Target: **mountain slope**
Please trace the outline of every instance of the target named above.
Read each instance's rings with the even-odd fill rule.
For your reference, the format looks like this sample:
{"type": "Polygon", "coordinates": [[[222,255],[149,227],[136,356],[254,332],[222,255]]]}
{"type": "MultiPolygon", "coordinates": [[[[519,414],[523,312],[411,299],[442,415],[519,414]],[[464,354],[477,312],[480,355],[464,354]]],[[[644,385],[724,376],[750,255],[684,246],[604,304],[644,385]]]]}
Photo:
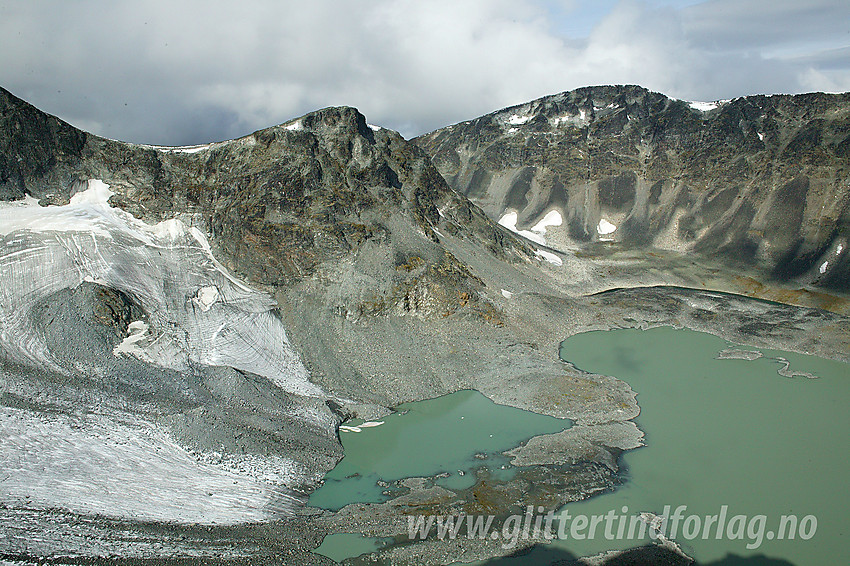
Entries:
{"type": "Polygon", "coordinates": [[[517,228],[528,230],[556,210],[563,223],[546,227],[546,242],[558,249],[581,247],[597,242],[613,242],[627,248],[655,247],[704,257],[732,270],[752,267],[761,281],[788,281],[845,291],[850,290],[850,264],[847,254],[850,228],[850,95],[751,96],[712,104],[682,102],[635,86],[588,87],[536,100],[430,133],[413,141],[426,150],[450,185],[480,206],[495,221],[514,211],[517,215],[517,228]]]}

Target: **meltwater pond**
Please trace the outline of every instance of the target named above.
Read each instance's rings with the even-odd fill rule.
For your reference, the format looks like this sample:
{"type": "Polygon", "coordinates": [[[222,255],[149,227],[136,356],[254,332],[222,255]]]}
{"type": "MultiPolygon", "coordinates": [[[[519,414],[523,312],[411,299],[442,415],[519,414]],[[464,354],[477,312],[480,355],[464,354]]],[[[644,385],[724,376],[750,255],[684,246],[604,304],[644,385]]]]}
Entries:
{"type": "Polygon", "coordinates": [[[570,421],[497,404],[475,390],[464,390],[437,398],[400,405],[395,413],[375,422],[350,421],[340,428],[345,457],[325,477],[325,483],[311,495],[308,505],[335,510],[354,502],[379,502],[387,500],[387,484],[407,477],[427,477],[446,473],[437,483],[449,488],[460,489],[473,485],[475,467],[487,467],[492,477],[508,477],[514,471],[501,452],[517,446],[532,436],[563,431],[571,425],[570,421]]]}
{"type": "MultiPolygon", "coordinates": [[[[641,412],[636,422],[646,434],[646,446],[623,454],[628,481],[615,492],[566,506],[570,514],[631,516],[641,512],[662,513],[665,506],[684,507],[675,537],[669,521],[665,532],[700,564],[710,564],[727,557],[765,557],[787,561],[796,566],[836,563],[838,557],[848,555],[848,486],[850,423],[850,365],[811,356],[733,345],[710,334],[667,328],[647,330],[629,329],[579,334],[562,342],[561,357],[583,370],[623,378],[637,393],[641,412]],[[782,515],[795,515],[794,540],[789,540],[790,523],[786,524],[785,540],[777,540],[782,515]],[[706,516],[720,515],[726,505],[726,524],[718,540],[716,523],[706,530],[706,516]],[[818,377],[789,376],[794,372],[804,372],[818,377]],[[717,359],[731,357],[756,359],[717,359]],[[734,522],[735,515],[746,516],[734,522]]],[[[632,548],[646,543],[650,539],[607,540],[603,522],[590,540],[588,528],[577,532],[586,536],[585,540],[559,539],[554,544],[580,557],[606,550],[632,548]]],[[[612,538],[617,538],[620,522],[612,522],[612,538]]]]}

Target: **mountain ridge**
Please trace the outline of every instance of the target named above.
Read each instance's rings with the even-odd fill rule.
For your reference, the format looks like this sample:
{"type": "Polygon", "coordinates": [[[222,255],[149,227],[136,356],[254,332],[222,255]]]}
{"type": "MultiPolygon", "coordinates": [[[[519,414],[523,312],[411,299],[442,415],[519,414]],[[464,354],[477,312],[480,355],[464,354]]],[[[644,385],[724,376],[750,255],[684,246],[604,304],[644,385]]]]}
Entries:
{"type": "Polygon", "coordinates": [[[850,232],[850,185],[847,174],[850,157],[850,94],[756,95],[703,105],[673,99],[637,86],[604,86],[583,88],[537,99],[429,133],[413,140],[427,151],[451,186],[481,206],[496,221],[511,209],[517,211],[520,230],[535,225],[547,211],[560,210],[565,220],[556,239],[562,249],[610,239],[627,246],[656,247],[718,258],[733,269],[738,265],[757,268],[766,280],[791,281],[847,292],[850,276],[844,251],[850,232]],[[617,228],[609,239],[595,228],[602,219],[617,228]],[[817,273],[826,260],[825,272],[817,273]]]}

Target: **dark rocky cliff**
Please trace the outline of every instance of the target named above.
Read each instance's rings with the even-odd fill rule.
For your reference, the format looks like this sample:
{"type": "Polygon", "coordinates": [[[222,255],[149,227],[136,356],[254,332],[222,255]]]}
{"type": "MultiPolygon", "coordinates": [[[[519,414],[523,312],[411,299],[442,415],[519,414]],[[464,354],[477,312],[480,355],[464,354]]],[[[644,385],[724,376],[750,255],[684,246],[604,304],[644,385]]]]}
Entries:
{"type": "Polygon", "coordinates": [[[755,267],[765,280],[785,281],[796,278],[802,283],[843,290],[850,290],[850,264],[847,254],[850,231],[850,95],[811,94],[744,97],[715,104],[689,104],[633,85],[585,88],[543,98],[442,129],[413,140],[430,154],[435,164],[451,186],[480,206],[494,220],[511,210],[518,212],[518,229],[530,228],[552,209],[562,213],[564,225],[547,229],[547,243],[562,250],[606,239],[627,246],[664,248],[709,258],[731,268],[755,267]],[[602,219],[617,230],[603,234],[596,229],[602,219]]]}
{"type": "Polygon", "coordinates": [[[99,178],[111,186],[113,204],[151,223],[183,214],[208,232],[226,265],[251,282],[269,287],[291,284],[313,274],[319,264],[348,257],[369,241],[386,247],[394,259],[372,294],[345,308],[362,313],[400,308],[417,309],[416,293],[429,289],[433,308],[447,313],[476,302],[478,283],[452,255],[441,248],[434,230],[439,225],[448,232],[473,238],[502,259],[529,257],[527,248],[490,222],[477,208],[451,190],[423,152],[393,131],[368,126],[363,115],[353,108],[331,108],[314,112],[290,123],[265,129],[240,139],[197,148],[168,148],[128,144],[91,135],[39,110],[0,89],[0,197],[10,201],[28,194],[47,204],[64,204],[86,179],[99,178]]]}

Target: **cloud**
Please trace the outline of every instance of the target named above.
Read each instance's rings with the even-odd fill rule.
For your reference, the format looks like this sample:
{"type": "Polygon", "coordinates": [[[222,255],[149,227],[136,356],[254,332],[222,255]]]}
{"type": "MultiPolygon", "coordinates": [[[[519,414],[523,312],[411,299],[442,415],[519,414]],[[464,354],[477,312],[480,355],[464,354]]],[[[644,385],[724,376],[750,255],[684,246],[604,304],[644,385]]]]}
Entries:
{"type": "Polygon", "coordinates": [[[188,144],[236,137],[328,105],[358,106],[371,122],[397,129],[410,136],[547,94],[592,84],[637,83],[676,97],[709,100],[763,92],[797,92],[814,89],[845,90],[850,86],[850,63],[847,59],[849,9],[843,1],[818,0],[801,5],[785,0],[713,0],[683,7],[629,0],[591,4],[553,0],[350,0],[206,2],[50,2],[0,3],[0,84],[40,107],[96,134],[145,143],[188,144]],[[571,15],[590,31],[583,37],[576,37],[571,15]],[[591,13],[599,4],[608,12],[591,13]]]}

